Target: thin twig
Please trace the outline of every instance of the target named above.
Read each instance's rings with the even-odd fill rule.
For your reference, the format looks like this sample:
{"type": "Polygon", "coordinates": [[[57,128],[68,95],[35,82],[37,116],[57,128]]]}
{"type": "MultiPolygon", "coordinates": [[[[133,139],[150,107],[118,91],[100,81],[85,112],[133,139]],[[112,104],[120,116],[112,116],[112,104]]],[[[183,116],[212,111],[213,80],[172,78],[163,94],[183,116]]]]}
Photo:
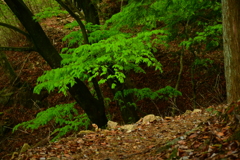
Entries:
{"type": "Polygon", "coordinates": [[[159,113],[160,116],[161,114],[161,113],[159,109],[153,100],[151,100],[154,105],[155,106],[159,113]]]}
{"type": "Polygon", "coordinates": [[[25,65],[27,60],[31,53],[29,53],[24,61],[24,62],[20,70],[20,71],[17,76],[15,80],[14,80],[12,85],[14,85],[15,81],[16,82],[20,75],[25,65]]]}
{"type": "MultiPolygon", "coordinates": [[[[16,129],[19,131],[24,133],[29,134],[29,133],[23,130],[19,129],[16,129]]],[[[13,128],[6,126],[4,126],[4,128],[8,128],[12,130],[13,128]]]]}

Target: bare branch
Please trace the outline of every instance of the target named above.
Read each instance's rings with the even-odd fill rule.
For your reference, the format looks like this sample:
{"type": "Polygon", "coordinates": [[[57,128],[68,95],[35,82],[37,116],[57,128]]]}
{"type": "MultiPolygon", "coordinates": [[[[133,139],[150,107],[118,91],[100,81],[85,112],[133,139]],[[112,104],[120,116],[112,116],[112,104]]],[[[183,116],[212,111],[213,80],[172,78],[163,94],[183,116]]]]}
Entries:
{"type": "Polygon", "coordinates": [[[0,47],[0,51],[17,51],[21,52],[24,51],[37,51],[33,48],[23,47],[0,47]]]}
{"type": "Polygon", "coordinates": [[[0,26],[2,26],[6,27],[10,29],[12,29],[24,35],[29,39],[30,37],[31,36],[27,33],[14,26],[12,26],[12,25],[1,22],[0,21],[0,26]]]}

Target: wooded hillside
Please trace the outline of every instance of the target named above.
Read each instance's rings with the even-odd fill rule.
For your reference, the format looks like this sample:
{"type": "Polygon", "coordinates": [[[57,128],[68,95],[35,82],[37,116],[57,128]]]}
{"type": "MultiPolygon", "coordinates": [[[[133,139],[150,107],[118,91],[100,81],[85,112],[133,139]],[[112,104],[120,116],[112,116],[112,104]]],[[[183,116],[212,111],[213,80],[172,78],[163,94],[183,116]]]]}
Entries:
{"type": "MultiPolygon", "coordinates": [[[[239,126],[238,78],[238,45],[240,41],[238,28],[239,20],[238,12],[240,3],[235,0],[176,0],[120,0],[116,1],[112,0],[1,0],[0,5],[0,80],[0,112],[1,118],[0,129],[1,139],[0,156],[6,159],[17,153],[19,158],[41,158],[40,146],[47,145],[50,141],[58,143],[53,145],[59,149],[61,143],[80,143],[88,146],[87,141],[95,141],[100,144],[100,148],[110,143],[125,144],[125,140],[120,142],[116,139],[111,139],[114,134],[121,136],[131,132],[131,136],[126,140],[136,152],[118,156],[112,159],[129,158],[138,154],[152,153],[141,158],[146,159],[150,158],[171,159],[183,157],[193,158],[198,157],[210,158],[213,154],[213,150],[220,154],[216,157],[221,158],[226,155],[219,152],[227,152],[229,157],[238,157],[228,152],[239,154],[235,149],[222,150],[217,147],[213,147],[217,142],[211,140],[212,137],[221,135],[218,141],[221,146],[229,147],[230,141],[237,145],[239,126]],[[86,134],[87,138],[69,141],[59,139],[85,130],[95,130],[86,134]],[[153,114],[158,117],[144,125],[141,118],[153,114]],[[119,125],[135,124],[135,127],[122,132],[119,125]],[[25,154],[21,150],[25,144],[30,145],[33,151],[25,154]],[[168,136],[167,141],[160,138],[165,143],[158,141],[156,136],[158,131],[164,136],[168,136]],[[174,127],[189,118],[186,123],[191,127],[174,127]],[[172,147],[171,153],[165,149],[160,153],[159,148],[165,146],[172,147]],[[197,141],[195,134],[210,142],[205,146],[205,140],[197,141]],[[108,121],[120,124],[112,128],[108,126],[108,121]],[[153,135],[155,143],[146,143],[153,135]],[[186,148],[178,146],[186,146],[192,149],[191,156],[186,148]],[[165,129],[155,130],[163,127],[169,125],[165,135],[165,129]],[[172,127],[175,134],[168,137],[170,131],[172,127]],[[198,122],[193,121],[195,115],[199,116],[198,122]],[[147,141],[140,142],[136,141],[142,137],[147,141]],[[143,142],[143,150],[137,144],[143,142]],[[207,148],[213,149],[206,154],[200,152],[207,152],[207,148]],[[148,135],[152,129],[155,134],[148,135]],[[97,138],[103,136],[104,142],[97,138]],[[212,135],[206,135],[209,129],[212,135]],[[172,144],[167,143],[175,138],[172,144]],[[225,145],[225,140],[230,140],[225,145]],[[201,150],[195,151],[200,146],[201,150]],[[184,135],[184,139],[179,138],[184,135]]],[[[66,152],[65,158],[77,154],[76,147],[73,154],[66,152]]],[[[86,150],[87,159],[92,159],[90,151],[86,150]]],[[[76,159],[85,159],[81,153],[76,159]]],[[[104,153],[99,159],[107,158],[104,153]]],[[[44,153],[45,158],[52,155],[44,153]]],[[[110,154],[115,154],[117,148],[110,154]]],[[[58,151],[53,157],[57,157],[58,151]]]]}

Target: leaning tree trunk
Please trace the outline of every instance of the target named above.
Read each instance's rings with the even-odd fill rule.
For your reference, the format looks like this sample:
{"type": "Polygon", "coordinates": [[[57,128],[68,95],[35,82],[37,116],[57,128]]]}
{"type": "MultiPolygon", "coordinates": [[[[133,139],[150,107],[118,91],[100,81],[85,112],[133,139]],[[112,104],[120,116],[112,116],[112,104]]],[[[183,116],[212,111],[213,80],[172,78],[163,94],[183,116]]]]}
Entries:
{"type": "MultiPolygon", "coordinates": [[[[132,105],[133,101],[133,99],[132,95],[126,95],[128,96],[123,96],[122,99],[123,103],[118,103],[121,113],[122,119],[123,119],[125,123],[130,123],[137,122],[139,119],[136,109],[137,108],[132,105]]],[[[82,8],[85,16],[85,20],[93,24],[100,24],[97,10],[93,4],[90,0],[77,0],[77,4],[78,3],[80,8],[82,8]]],[[[125,84],[123,84],[118,81],[117,82],[118,88],[122,88],[118,90],[116,89],[112,89],[113,94],[116,94],[117,91],[123,92],[124,89],[129,89],[127,85],[125,84]]],[[[111,87],[112,83],[110,80],[108,83],[109,87],[111,87]]],[[[115,73],[109,72],[109,74],[113,74],[115,73]]],[[[109,67],[110,68],[111,68],[111,66],[109,67]]]]}
{"type": "MultiPolygon", "coordinates": [[[[76,0],[77,4],[70,4],[69,0],[68,2],[61,0],[56,0],[59,4],[69,12],[71,16],[75,18],[75,19],[78,23],[81,29],[84,39],[85,44],[88,44],[89,42],[86,35],[85,27],[82,27],[82,23],[80,19],[71,9],[71,8],[75,8],[79,10],[82,9],[84,13],[86,22],[94,24],[100,24],[97,9],[96,9],[94,4],[89,0],[76,0]]],[[[123,119],[125,123],[131,123],[135,122],[140,119],[139,118],[137,114],[136,108],[132,105],[133,101],[132,95],[126,95],[128,96],[123,96],[121,100],[124,102],[122,103],[118,103],[121,113],[122,119],[123,119]]],[[[103,103],[103,99],[97,82],[96,79],[93,79],[93,83],[100,102],[103,103]]],[[[119,91],[123,92],[123,89],[128,89],[130,88],[126,88],[126,85],[119,82],[118,83],[118,88],[121,88],[121,90],[113,89],[112,91],[114,95],[117,91],[119,91]]],[[[112,83],[109,79],[108,85],[111,87],[112,83]]],[[[109,74],[113,74],[115,73],[109,72],[109,74]]]]}
{"type": "MultiPolygon", "coordinates": [[[[84,41],[84,44],[90,44],[88,39],[88,35],[86,30],[85,27],[85,26],[82,22],[80,18],[77,14],[75,14],[74,10],[78,10],[79,12],[79,7],[78,9],[76,5],[75,7],[75,3],[68,2],[64,1],[64,2],[61,0],[56,0],[63,8],[67,10],[70,15],[76,20],[79,25],[80,26],[84,41]]],[[[100,88],[96,79],[97,78],[93,78],[92,80],[94,88],[96,92],[98,99],[99,103],[101,103],[101,105],[105,107],[104,103],[104,99],[101,92],[100,88]]]]}
{"type": "MultiPolygon", "coordinates": [[[[138,116],[136,107],[135,107],[132,105],[133,101],[133,96],[130,94],[126,96],[123,96],[122,99],[123,103],[120,102],[118,103],[122,118],[123,119],[125,123],[133,123],[138,121],[139,120],[139,116],[138,116]]],[[[88,22],[90,22],[93,24],[100,24],[97,10],[90,0],[78,0],[76,1],[80,4],[79,5],[83,10],[85,16],[85,20],[88,22]]],[[[123,92],[124,89],[131,89],[127,87],[129,86],[128,85],[120,83],[117,79],[116,81],[117,81],[118,88],[122,88],[120,89],[112,89],[113,94],[115,95],[117,91],[123,92]]],[[[110,88],[112,85],[112,81],[108,82],[110,88]]],[[[115,73],[109,72],[109,74],[113,74],[115,73]]],[[[109,67],[110,68],[111,68],[111,66],[109,67]]]]}
{"type": "Polygon", "coordinates": [[[234,101],[236,101],[240,99],[240,82],[239,84],[240,78],[240,29],[239,31],[240,25],[240,4],[239,0],[222,0],[222,4],[223,26],[223,32],[224,54],[225,76],[226,80],[227,98],[227,102],[230,103],[234,101]]]}
{"type": "MultiPolygon", "coordinates": [[[[28,32],[34,44],[36,49],[39,53],[47,62],[52,68],[56,68],[61,67],[61,62],[62,58],[54,47],[39,24],[32,19],[33,15],[29,9],[27,7],[22,0],[5,0],[5,1],[9,7],[17,17],[28,32]]],[[[76,80],[77,83],[72,87],[68,90],[74,98],[80,105],[84,110],[92,122],[97,124],[100,127],[104,127],[107,123],[107,119],[105,113],[105,109],[103,105],[96,99],[92,96],[90,92],[83,82],[79,80],[76,80]]]]}

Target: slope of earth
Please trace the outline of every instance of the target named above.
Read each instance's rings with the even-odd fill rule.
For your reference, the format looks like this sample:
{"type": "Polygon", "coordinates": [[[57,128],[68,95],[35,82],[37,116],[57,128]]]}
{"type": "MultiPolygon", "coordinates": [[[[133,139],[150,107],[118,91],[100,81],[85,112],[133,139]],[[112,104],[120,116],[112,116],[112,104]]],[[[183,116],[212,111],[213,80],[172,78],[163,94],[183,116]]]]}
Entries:
{"type": "MultiPolygon", "coordinates": [[[[118,126],[112,125],[112,129],[104,130],[97,129],[94,131],[82,131],[77,134],[67,137],[43,147],[37,147],[29,149],[27,151],[20,154],[14,153],[12,159],[25,160],[62,160],[66,159],[81,160],[85,160],[89,159],[94,160],[98,160],[137,159],[141,160],[184,159],[211,159],[215,160],[220,159],[236,159],[240,156],[239,143],[238,141],[226,141],[232,133],[231,125],[220,122],[216,115],[199,109],[192,111],[187,110],[186,113],[180,116],[162,118],[152,115],[146,116],[133,125],[118,126]]],[[[222,110],[225,106],[218,106],[217,108],[222,110]]],[[[210,107],[209,110],[214,108],[210,107]]]]}
{"type": "MultiPolygon", "coordinates": [[[[172,108],[174,108],[175,113],[180,114],[189,109],[193,110],[195,107],[199,108],[222,103],[225,99],[224,95],[225,91],[225,85],[223,69],[223,59],[221,51],[217,51],[204,55],[203,58],[209,58],[215,62],[207,67],[201,66],[197,66],[193,75],[191,76],[191,66],[193,62],[193,56],[187,52],[184,57],[184,68],[179,86],[179,90],[184,94],[177,99],[177,104],[173,104],[173,99],[165,100],[143,100],[138,103],[141,117],[154,113],[161,116],[167,116],[172,115],[172,108]],[[193,90],[195,90],[196,96],[196,106],[193,105],[193,90]],[[195,88],[192,87],[192,82],[195,82],[195,88]]],[[[19,130],[12,134],[11,130],[13,126],[19,123],[35,118],[37,113],[49,107],[55,106],[57,104],[68,103],[74,100],[69,96],[65,97],[61,94],[56,93],[52,93],[46,98],[41,100],[42,104],[33,104],[33,107],[24,106],[18,103],[19,99],[23,99],[23,92],[18,92],[12,97],[16,104],[4,106],[0,111],[5,113],[1,116],[3,123],[7,120],[11,120],[11,125],[7,126],[9,130],[6,134],[1,137],[1,150],[0,157],[5,157],[2,159],[8,159],[11,154],[22,147],[25,142],[33,146],[38,142],[46,138],[54,129],[54,125],[50,124],[34,131],[19,130]]],[[[146,154],[150,154],[153,148],[157,148],[158,141],[151,142],[151,137],[147,132],[154,131],[166,134],[162,137],[175,138],[166,136],[172,132],[159,130],[164,126],[169,126],[169,122],[173,120],[176,121],[175,125],[180,124],[182,119],[177,122],[177,116],[176,118],[164,119],[164,121],[158,121],[145,125],[137,125],[138,128],[128,134],[121,130],[112,130],[105,133],[97,132],[89,136],[93,139],[102,136],[97,144],[104,148],[104,143],[112,143],[107,141],[107,137],[116,137],[119,141],[114,142],[116,149],[112,145],[113,150],[119,150],[118,145],[120,145],[124,150],[120,152],[128,156],[136,152],[127,154],[127,147],[125,150],[122,144],[135,148],[135,150],[146,151],[146,147],[150,147],[146,154]],[[133,145],[133,139],[137,137],[141,139],[139,135],[145,136],[142,141],[137,142],[133,145]],[[130,137],[125,139],[120,136],[124,133],[130,137]],[[148,144],[141,148],[141,143],[148,144]],[[139,144],[139,146],[134,145],[139,144]]],[[[170,48],[166,49],[159,47],[156,56],[163,66],[163,73],[154,72],[154,69],[146,69],[148,74],[132,74],[131,76],[137,88],[148,87],[154,90],[165,87],[166,85],[175,86],[179,69],[179,56],[175,54],[177,48],[177,43],[172,43],[170,48]]],[[[35,86],[36,80],[44,71],[50,69],[47,63],[35,52],[26,53],[14,52],[8,52],[7,55],[15,70],[22,81],[26,81],[31,87],[35,86]]],[[[68,45],[60,39],[70,31],[63,28],[63,25],[74,20],[70,17],[59,18],[53,17],[43,22],[42,25],[48,36],[59,52],[64,47],[68,45]]],[[[115,103],[111,103],[107,109],[107,113],[111,116],[111,120],[121,122],[121,116],[119,109],[115,103]]],[[[87,152],[86,155],[91,157],[91,152],[95,153],[94,146],[83,148],[83,152],[87,152]]],[[[6,78],[3,76],[0,83],[1,89],[6,87],[6,78]]],[[[83,140],[83,146],[93,144],[92,140],[86,141],[83,140]]],[[[105,95],[110,94],[110,91],[106,90],[104,92],[105,95]]],[[[62,140],[57,143],[65,143],[66,141],[62,140]]],[[[185,133],[184,129],[179,134],[185,133]]],[[[107,144],[105,144],[105,148],[109,148],[107,144]]],[[[57,148],[64,145],[59,144],[57,148]]],[[[137,157],[139,154],[131,155],[137,157]]],[[[49,142],[46,140],[43,145],[49,142]]],[[[116,158],[122,157],[116,155],[116,158]]],[[[73,141],[68,143],[76,143],[73,141]]]]}

